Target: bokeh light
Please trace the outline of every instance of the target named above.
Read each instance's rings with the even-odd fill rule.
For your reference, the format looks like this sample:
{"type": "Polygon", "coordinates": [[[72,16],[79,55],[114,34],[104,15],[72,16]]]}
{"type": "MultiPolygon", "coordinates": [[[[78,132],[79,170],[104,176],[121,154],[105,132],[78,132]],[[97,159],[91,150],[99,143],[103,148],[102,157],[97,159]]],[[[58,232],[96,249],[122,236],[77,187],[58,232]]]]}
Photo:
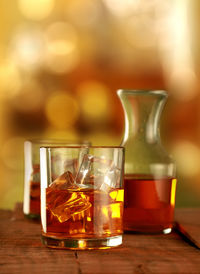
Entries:
{"type": "Polygon", "coordinates": [[[71,1],[66,1],[66,15],[73,23],[82,28],[84,27],[95,26],[95,23],[100,16],[101,10],[101,3],[97,0],[85,0],[83,6],[83,1],[81,0],[75,0],[71,1]]]}
{"type": "Polygon", "coordinates": [[[29,19],[36,20],[40,20],[44,19],[49,16],[52,11],[54,7],[54,0],[18,0],[18,5],[20,10],[25,17],[29,19]]]}
{"type": "Polygon", "coordinates": [[[14,108],[23,113],[33,112],[37,111],[42,108],[44,100],[44,91],[41,86],[36,80],[28,78],[21,88],[19,93],[13,98],[15,100],[12,100],[12,104],[14,108]]]}
{"type": "MultiPolygon", "coordinates": [[[[131,1],[127,3],[127,13],[129,16],[124,20],[118,20],[121,26],[122,31],[124,32],[125,38],[129,41],[131,45],[139,49],[146,48],[150,48],[155,49],[159,40],[159,36],[163,36],[162,37],[161,41],[166,40],[165,44],[168,43],[166,36],[167,36],[167,32],[169,28],[169,22],[170,22],[169,18],[171,14],[171,10],[173,10],[172,3],[170,6],[170,0],[161,1],[157,0],[149,1],[139,0],[141,1],[131,1]],[[129,4],[131,6],[132,3],[132,8],[129,8],[129,4]]],[[[121,5],[126,6],[124,3],[121,5]]]]}
{"type": "Polygon", "coordinates": [[[18,27],[13,38],[11,42],[10,49],[10,55],[11,55],[13,59],[19,67],[30,70],[30,69],[34,69],[41,65],[42,64],[45,50],[45,46],[44,37],[42,31],[36,27],[26,26],[28,25],[21,25],[23,26],[18,27]]]}
{"type": "Polygon", "coordinates": [[[171,76],[169,80],[169,84],[172,86],[174,91],[173,96],[177,98],[178,100],[182,101],[186,101],[191,100],[198,96],[198,80],[196,75],[193,69],[188,68],[188,66],[183,66],[182,68],[180,67],[173,72],[172,72],[171,76]]]}
{"type": "Polygon", "coordinates": [[[190,34],[189,23],[189,15],[191,6],[190,6],[188,1],[174,1],[173,6],[168,14],[168,16],[166,19],[167,31],[160,33],[159,40],[159,44],[161,52],[161,57],[163,61],[163,67],[167,85],[169,90],[173,90],[173,95],[178,99],[176,100],[185,101],[193,99],[197,95],[198,89],[198,80],[195,72],[195,68],[194,61],[192,57],[192,43],[190,34]]]}
{"type": "Polygon", "coordinates": [[[61,73],[68,72],[74,69],[77,64],[78,64],[79,58],[78,43],[78,39],[76,31],[73,26],[65,22],[56,22],[49,26],[46,32],[46,39],[47,45],[45,57],[46,61],[46,65],[49,70],[55,73],[61,73]]]}
{"type": "Polygon", "coordinates": [[[23,151],[24,143],[25,139],[23,137],[15,136],[14,137],[8,138],[4,143],[2,146],[1,153],[2,162],[6,165],[9,169],[19,171],[19,170],[23,170],[23,151]]]}
{"type": "Polygon", "coordinates": [[[6,58],[0,61],[0,97],[3,98],[11,98],[16,95],[19,91],[21,87],[22,83],[21,77],[17,67],[15,63],[7,58],[6,58]]]}
{"type": "Polygon", "coordinates": [[[149,24],[149,22],[145,19],[147,18],[142,17],[141,18],[139,14],[135,16],[128,19],[124,22],[122,21],[121,25],[121,29],[124,33],[124,35],[126,39],[133,47],[140,48],[148,48],[153,46],[156,42],[156,38],[154,34],[154,30],[151,25],[151,28],[149,24]]]}
{"type": "Polygon", "coordinates": [[[103,1],[107,7],[110,11],[112,13],[115,15],[120,16],[126,16],[131,15],[136,8],[137,8],[140,3],[140,0],[103,0],[103,1]]]}
{"type": "Polygon", "coordinates": [[[49,125],[45,130],[43,134],[43,138],[46,139],[58,139],[76,142],[78,139],[78,141],[80,140],[80,136],[77,130],[73,127],[69,129],[68,130],[55,128],[53,125],[49,125]]]}
{"type": "Polygon", "coordinates": [[[196,145],[195,144],[188,141],[184,141],[177,143],[173,150],[173,154],[175,157],[177,164],[178,171],[179,171],[181,175],[189,177],[192,177],[200,174],[200,148],[196,145]]]}
{"type": "Polygon", "coordinates": [[[77,93],[79,98],[81,109],[83,113],[84,118],[89,121],[88,122],[88,123],[92,122],[93,124],[93,121],[98,122],[108,118],[110,115],[109,110],[110,112],[109,103],[110,105],[109,96],[109,89],[103,83],[95,81],[87,81],[80,84],[77,89],[77,93]]]}
{"type": "Polygon", "coordinates": [[[76,98],[70,94],[63,91],[57,91],[59,92],[52,93],[47,100],[45,107],[45,113],[48,120],[51,125],[57,129],[61,129],[60,130],[69,128],[73,125],[74,125],[77,120],[79,116],[79,107],[76,98]]]}

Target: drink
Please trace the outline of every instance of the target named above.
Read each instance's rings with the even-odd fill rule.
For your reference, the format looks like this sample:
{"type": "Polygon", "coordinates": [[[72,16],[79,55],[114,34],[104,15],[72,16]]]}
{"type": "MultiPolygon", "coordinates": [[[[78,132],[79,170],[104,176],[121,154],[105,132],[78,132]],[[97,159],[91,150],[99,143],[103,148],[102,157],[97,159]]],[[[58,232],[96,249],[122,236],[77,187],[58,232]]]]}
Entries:
{"type": "Polygon", "coordinates": [[[30,167],[27,163],[27,167],[28,171],[25,174],[25,178],[24,197],[24,215],[30,218],[40,218],[40,168],[39,164],[30,165],[30,167]]]}
{"type": "Polygon", "coordinates": [[[30,214],[38,215],[39,217],[40,213],[40,182],[32,182],[31,180],[30,185],[30,214]]]}
{"type": "Polygon", "coordinates": [[[160,232],[165,230],[170,229],[169,233],[173,225],[173,221],[175,198],[176,182],[176,178],[167,178],[157,179],[143,175],[129,175],[125,175],[125,181],[124,186],[125,190],[124,197],[125,201],[124,218],[124,230],[147,232],[160,232]]]}
{"type": "Polygon", "coordinates": [[[121,235],[123,231],[122,217],[123,211],[123,189],[112,189],[108,192],[86,188],[77,190],[75,189],[53,189],[49,186],[46,190],[46,234],[43,230],[43,235],[62,239],[69,238],[99,238],[109,237],[121,235]]]}
{"type": "Polygon", "coordinates": [[[124,191],[123,188],[123,175],[124,151],[123,147],[80,147],[82,146],[70,147],[64,146],[62,147],[44,147],[40,148],[41,196],[41,207],[42,243],[46,246],[54,248],[75,249],[103,249],[121,245],[122,244],[123,224],[124,191]],[[78,168],[73,167],[74,160],[77,162],[78,168]],[[66,166],[66,161],[73,164],[66,166]],[[57,162],[51,160],[57,158],[57,162]]]}

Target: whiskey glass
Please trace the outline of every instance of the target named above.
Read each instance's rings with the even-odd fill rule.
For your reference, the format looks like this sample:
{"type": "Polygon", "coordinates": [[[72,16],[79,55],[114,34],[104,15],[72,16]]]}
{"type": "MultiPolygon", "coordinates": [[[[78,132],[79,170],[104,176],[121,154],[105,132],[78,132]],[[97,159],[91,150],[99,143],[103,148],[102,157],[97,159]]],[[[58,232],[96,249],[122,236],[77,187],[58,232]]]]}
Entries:
{"type": "Polygon", "coordinates": [[[42,241],[45,246],[56,248],[77,249],[103,249],[118,246],[122,244],[123,223],[123,208],[124,202],[123,181],[124,151],[124,147],[116,147],[94,146],[86,147],[76,146],[72,147],[66,146],[60,147],[40,147],[41,192],[41,212],[42,234],[42,241]]]}

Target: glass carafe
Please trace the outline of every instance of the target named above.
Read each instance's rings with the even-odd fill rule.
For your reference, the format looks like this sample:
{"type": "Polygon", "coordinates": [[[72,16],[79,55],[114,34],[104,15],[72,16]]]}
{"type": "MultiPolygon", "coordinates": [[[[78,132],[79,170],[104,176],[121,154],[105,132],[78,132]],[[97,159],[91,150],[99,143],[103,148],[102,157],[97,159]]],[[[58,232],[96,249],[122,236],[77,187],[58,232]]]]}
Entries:
{"type": "Polygon", "coordinates": [[[162,110],[167,98],[167,92],[160,90],[145,91],[129,90],[118,90],[117,93],[121,101],[125,115],[125,127],[124,136],[121,145],[125,147],[125,198],[124,221],[124,229],[128,231],[133,231],[145,233],[170,233],[172,229],[175,201],[176,182],[175,171],[175,165],[172,159],[161,145],[159,127],[160,117],[162,110]]]}

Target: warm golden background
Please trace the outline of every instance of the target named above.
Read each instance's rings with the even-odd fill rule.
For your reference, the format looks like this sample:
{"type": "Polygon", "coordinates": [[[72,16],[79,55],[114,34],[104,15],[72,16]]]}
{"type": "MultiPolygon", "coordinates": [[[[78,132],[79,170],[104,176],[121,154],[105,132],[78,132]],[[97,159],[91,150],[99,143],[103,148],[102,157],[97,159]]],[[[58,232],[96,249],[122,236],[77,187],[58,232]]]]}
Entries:
{"type": "Polygon", "coordinates": [[[123,112],[119,101],[116,95],[116,90],[120,88],[145,89],[167,89],[170,95],[168,102],[163,114],[161,133],[163,141],[174,156],[177,162],[178,174],[177,206],[200,206],[200,87],[199,83],[200,61],[200,31],[199,26],[200,0],[192,0],[66,0],[0,0],[0,163],[0,207],[12,208],[17,201],[23,200],[23,143],[25,139],[34,137],[45,138],[65,138],[69,140],[77,140],[81,138],[91,140],[94,144],[115,145],[119,144],[123,133],[123,112]]]}

